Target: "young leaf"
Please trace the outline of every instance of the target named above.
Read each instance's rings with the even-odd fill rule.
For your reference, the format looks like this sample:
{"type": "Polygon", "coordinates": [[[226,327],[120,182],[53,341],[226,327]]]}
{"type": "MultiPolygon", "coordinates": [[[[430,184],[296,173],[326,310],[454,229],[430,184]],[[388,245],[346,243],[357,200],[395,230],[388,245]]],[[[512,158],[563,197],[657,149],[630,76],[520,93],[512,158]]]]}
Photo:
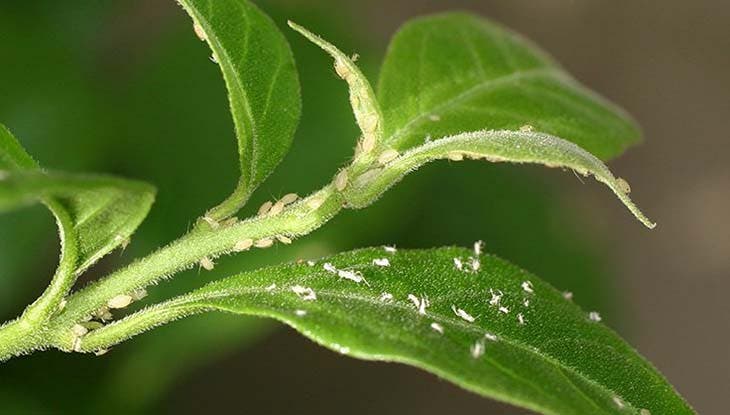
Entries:
{"type": "Polygon", "coordinates": [[[569,140],[604,160],[614,157],[640,138],[640,132],[628,115],[617,107],[581,86],[539,49],[524,38],[485,19],[464,13],[447,13],[417,19],[408,23],[397,33],[392,41],[383,66],[378,88],[378,95],[384,115],[386,143],[400,152],[424,142],[426,136],[435,139],[468,131],[491,129],[516,130],[525,125],[532,126],[535,130],[569,140]]]}
{"type": "Polygon", "coordinates": [[[341,254],[309,265],[305,263],[271,267],[214,282],[192,293],[141,311],[122,320],[90,333],[82,339],[81,347],[85,352],[120,341],[124,337],[193,313],[215,310],[272,317],[290,325],[315,341],[333,350],[362,359],[401,362],[425,369],[477,393],[548,414],[646,414],[692,414],[692,410],[657,371],[611,330],[599,322],[598,314],[584,312],[552,287],[526,272],[500,259],[459,248],[389,252],[378,247],[341,254]]]}
{"type": "Polygon", "coordinates": [[[230,197],[207,214],[212,220],[220,220],[237,212],[245,203],[251,194],[273,170],[289,149],[301,112],[300,87],[292,53],[286,40],[272,20],[247,0],[180,0],[179,2],[193,19],[196,33],[209,44],[213,54],[212,58],[220,67],[226,85],[239,148],[240,178],[236,189],[230,197]]]}
{"type": "Polygon", "coordinates": [[[349,206],[357,208],[369,205],[404,176],[428,162],[438,159],[460,160],[464,158],[481,159],[494,162],[536,163],[551,167],[569,168],[582,175],[593,175],[598,181],[607,185],[632,213],[648,228],[653,228],[657,225],[650,221],[629,198],[629,186],[624,180],[615,178],[608,168],[597,158],[573,143],[547,134],[528,131],[502,131],[489,130],[464,133],[436,140],[409,150],[383,166],[375,168],[362,174],[347,191],[346,196],[349,206]]]}

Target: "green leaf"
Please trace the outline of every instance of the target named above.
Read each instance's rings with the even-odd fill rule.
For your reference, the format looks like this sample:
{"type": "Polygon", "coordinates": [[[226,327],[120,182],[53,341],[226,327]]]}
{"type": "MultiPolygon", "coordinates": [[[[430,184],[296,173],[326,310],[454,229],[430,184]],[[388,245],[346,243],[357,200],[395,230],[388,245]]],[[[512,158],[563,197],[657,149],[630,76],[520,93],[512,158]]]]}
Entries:
{"type": "Polygon", "coordinates": [[[4,171],[31,169],[38,169],[38,164],[22,147],[7,128],[2,124],[0,124],[0,174],[4,171]]]}
{"type": "Polygon", "coordinates": [[[396,183],[404,176],[428,162],[438,159],[447,159],[458,161],[465,158],[482,159],[492,162],[536,163],[551,167],[569,168],[582,175],[592,175],[600,182],[606,184],[633,214],[648,228],[653,228],[657,225],[647,218],[629,198],[630,187],[625,180],[615,178],[608,168],[597,158],[573,143],[547,134],[528,131],[486,130],[459,134],[451,137],[442,138],[411,149],[382,166],[376,167],[363,173],[345,193],[349,206],[357,208],[369,205],[379,197],[391,186],[396,183]]]}
{"type": "Polygon", "coordinates": [[[193,19],[196,32],[208,43],[213,53],[213,60],[219,64],[226,85],[239,148],[240,178],[234,193],[225,201],[208,213],[210,219],[219,220],[236,213],[245,203],[251,194],[275,168],[288,151],[301,114],[300,87],[292,53],[286,40],[272,20],[247,0],[180,0],[179,2],[193,19]]]}
{"type": "Polygon", "coordinates": [[[422,143],[427,136],[435,139],[468,131],[491,129],[516,130],[525,125],[532,126],[535,130],[569,140],[602,159],[612,158],[640,139],[640,131],[625,112],[580,85],[543,52],[524,38],[488,20],[464,13],[447,13],[417,19],[406,24],[395,36],[390,45],[379,80],[378,95],[384,115],[386,143],[397,150],[402,151],[422,143]]]}
{"type": "Polygon", "coordinates": [[[599,322],[598,314],[586,313],[546,283],[501,259],[458,248],[389,252],[379,247],[341,254],[315,262],[271,267],[217,281],[185,296],[148,308],[87,335],[81,344],[84,350],[105,346],[118,335],[130,335],[189,314],[213,310],[272,317],[290,325],[318,343],[341,353],[363,359],[401,362],[425,369],[477,393],[548,414],[646,414],[642,408],[654,414],[692,414],[692,410],[657,371],[611,330],[599,322]]]}

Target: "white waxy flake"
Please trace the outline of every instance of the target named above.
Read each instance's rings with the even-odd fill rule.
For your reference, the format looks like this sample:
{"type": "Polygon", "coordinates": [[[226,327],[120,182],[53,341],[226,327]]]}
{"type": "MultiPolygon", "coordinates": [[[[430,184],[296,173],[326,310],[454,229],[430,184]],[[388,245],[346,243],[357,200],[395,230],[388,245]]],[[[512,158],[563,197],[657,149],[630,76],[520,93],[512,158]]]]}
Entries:
{"type": "Polygon", "coordinates": [[[475,242],[473,247],[474,253],[477,257],[481,255],[483,251],[484,243],[483,241],[479,240],[475,242]]]}
{"type": "Polygon", "coordinates": [[[451,306],[452,310],[457,316],[470,323],[475,321],[475,317],[472,316],[464,310],[460,308],[458,308],[454,305],[451,306]]]}
{"type": "Polygon", "coordinates": [[[504,314],[508,314],[509,313],[509,309],[508,308],[504,306],[500,306],[498,310],[502,313],[504,314]]]}
{"type": "Polygon", "coordinates": [[[388,258],[377,258],[373,260],[373,265],[383,267],[388,267],[390,266],[390,262],[388,258]]]}
{"type": "Polygon", "coordinates": [[[394,246],[384,246],[383,249],[388,253],[395,253],[397,252],[397,248],[394,246]]]}
{"type": "Polygon", "coordinates": [[[248,238],[237,242],[232,249],[236,252],[242,252],[248,250],[252,247],[254,242],[253,239],[248,238]]]}
{"type": "Polygon", "coordinates": [[[210,271],[214,269],[215,265],[214,261],[210,258],[206,256],[200,259],[199,264],[201,267],[208,271],[210,271]]]}
{"type": "Polygon", "coordinates": [[[347,187],[348,181],[348,175],[347,170],[342,169],[337,175],[334,182],[336,190],[341,191],[342,191],[347,187]]]}
{"type": "Polygon", "coordinates": [[[358,283],[364,282],[368,284],[363,275],[356,271],[346,270],[338,270],[337,275],[341,278],[349,280],[358,283]]]}
{"type": "Polygon", "coordinates": [[[453,262],[456,269],[462,272],[464,267],[461,258],[455,257],[454,259],[453,257],[453,262]]]}
{"type": "Polygon", "coordinates": [[[525,325],[526,324],[526,320],[523,315],[522,313],[518,313],[517,316],[518,323],[521,325],[525,325]]]}
{"type": "Polygon", "coordinates": [[[300,317],[306,316],[307,312],[306,310],[298,309],[296,310],[295,311],[295,315],[299,316],[300,317]]]}
{"type": "Polygon", "coordinates": [[[253,245],[257,248],[267,248],[272,246],[274,242],[275,241],[271,238],[265,238],[257,240],[256,240],[253,245]]]}
{"type": "Polygon", "coordinates": [[[496,290],[496,291],[490,288],[489,290],[491,297],[489,303],[489,304],[494,306],[499,305],[502,297],[503,297],[503,292],[502,294],[501,290],[496,290]]]}
{"type": "Polygon", "coordinates": [[[310,288],[297,285],[291,287],[291,290],[296,294],[303,300],[307,301],[311,301],[316,300],[316,293],[310,288]]]}
{"type": "Polygon", "coordinates": [[[494,334],[488,332],[484,334],[484,338],[491,341],[497,341],[498,339],[498,337],[494,334]]]}
{"type": "Polygon", "coordinates": [[[380,301],[383,302],[389,302],[393,300],[393,296],[392,294],[387,292],[383,292],[379,298],[380,301]]]}
{"type": "Polygon", "coordinates": [[[270,292],[277,288],[277,284],[276,283],[272,283],[272,284],[266,287],[265,290],[269,292],[270,292]]]}
{"type": "Polygon", "coordinates": [[[333,273],[337,273],[338,271],[336,267],[332,264],[328,262],[327,262],[323,264],[323,269],[328,272],[333,273]]]}
{"type": "Polygon", "coordinates": [[[283,235],[277,235],[276,238],[278,241],[284,244],[290,244],[292,243],[292,239],[287,236],[283,235]]]}
{"type": "Polygon", "coordinates": [[[88,329],[85,327],[79,324],[75,324],[71,329],[72,333],[75,337],[79,337],[83,336],[88,333],[88,329]]]}
{"type": "Polygon", "coordinates": [[[591,311],[588,316],[589,318],[589,320],[596,322],[600,322],[602,319],[599,313],[595,311],[591,311]]]}
{"type": "Polygon", "coordinates": [[[524,291],[530,294],[534,293],[533,285],[532,284],[530,280],[522,282],[521,286],[524,291]]]}
{"type": "Polygon", "coordinates": [[[441,334],[445,333],[444,332],[444,329],[442,325],[436,322],[432,322],[430,325],[431,329],[441,334]]]}
{"type": "Polygon", "coordinates": [[[131,304],[133,300],[132,296],[126,294],[122,294],[114,297],[109,300],[107,304],[108,308],[113,309],[119,309],[124,308],[131,304]]]}
{"type": "Polygon", "coordinates": [[[565,298],[567,300],[572,300],[573,298],[573,293],[568,291],[566,291],[562,293],[563,298],[565,298]]]}
{"type": "Polygon", "coordinates": [[[470,351],[473,358],[476,359],[480,358],[484,353],[485,351],[485,346],[484,341],[481,339],[475,342],[471,347],[470,351]]]}

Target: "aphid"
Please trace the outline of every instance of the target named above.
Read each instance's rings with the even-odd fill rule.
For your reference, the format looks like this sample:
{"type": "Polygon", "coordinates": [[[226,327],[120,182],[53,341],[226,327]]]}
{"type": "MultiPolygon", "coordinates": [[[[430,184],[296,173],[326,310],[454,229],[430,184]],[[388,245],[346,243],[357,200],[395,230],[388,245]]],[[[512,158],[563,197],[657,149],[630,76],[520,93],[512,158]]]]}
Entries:
{"type": "Polygon", "coordinates": [[[144,298],[148,295],[147,291],[143,288],[139,288],[132,291],[131,296],[133,301],[138,301],[144,298]]]}
{"type": "Polygon", "coordinates": [[[447,158],[452,161],[461,161],[465,158],[464,157],[463,153],[459,152],[450,152],[447,154],[447,158]]]}
{"type": "Polygon", "coordinates": [[[310,265],[310,267],[315,265],[315,261],[309,260],[307,260],[306,263],[309,267],[310,265]]]}
{"type": "Polygon", "coordinates": [[[484,342],[480,339],[475,342],[471,347],[470,351],[473,358],[476,359],[480,357],[484,354],[485,348],[484,342]]]}
{"type": "Polygon", "coordinates": [[[433,330],[441,334],[445,333],[444,332],[444,329],[442,325],[436,322],[432,322],[430,326],[433,330]]]}
{"type": "Polygon", "coordinates": [[[596,322],[600,322],[602,319],[599,313],[595,311],[591,311],[590,313],[589,311],[589,320],[596,322]]]}
{"type": "Polygon", "coordinates": [[[388,253],[395,253],[397,252],[397,248],[394,246],[384,246],[383,249],[388,253]]]}
{"type": "MultiPolygon", "coordinates": [[[[206,256],[206,257],[201,258],[199,262],[200,266],[206,270],[209,271],[213,270],[215,266],[214,261],[210,258],[206,256]]],[[[113,308],[115,307],[110,307],[113,308]]]]}
{"type": "Polygon", "coordinates": [[[72,333],[75,337],[79,337],[83,336],[88,333],[88,329],[85,327],[79,324],[75,324],[71,329],[72,333]]]}
{"type": "Polygon", "coordinates": [[[503,293],[499,290],[494,291],[494,290],[490,288],[489,291],[491,295],[491,298],[489,302],[490,305],[499,305],[500,302],[502,297],[503,297],[503,293]]]}
{"type": "Polygon", "coordinates": [[[573,298],[573,293],[568,291],[566,291],[562,293],[563,298],[564,298],[568,300],[572,300],[573,298]]]}
{"type": "Polygon", "coordinates": [[[379,155],[378,160],[379,163],[384,165],[397,158],[400,154],[397,150],[391,149],[389,149],[384,151],[379,155]]]}
{"type": "Polygon", "coordinates": [[[348,175],[347,170],[342,169],[337,175],[334,182],[336,190],[341,191],[343,191],[346,187],[348,183],[348,175]]]}
{"type": "Polygon", "coordinates": [[[522,132],[532,132],[533,130],[533,126],[529,124],[526,124],[522,126],[518,129],[522,132]]]}
{"type": "Polygon", "coordinates": [[[623,409],[625,405],[623,401],[620,397],[616,396],[613,396],[612,399],[613,401],[619,409],[623,409]]]}
{"type": "Polygon", "coordinates": [[[333,273],[337,273],[337,268],[333,265],[331,263],[327,262],[328,263],[324,263],[323,266],[324,270],[333,273]]]}
{"type": "Polygon", "coordinates": [[[270,292],[277,288],[277,284],[275,283],[273,283],[264,289],[269,292],[270,292]]]}
{"type": "Polygon", "coordinates": [[[429,120],[436,122],[441,120],[441,117],[439,115],[435,114],[432,114],[428,116],[429,120]]]}
{"type": "Polygon", "coordinates": [[[272,206],[268,213],[269,216],[273,216],[277,215],[282,212],[285,206],[281,201],[282,200],[279,200],[272,206]]]}
{"type": "Polygon", "coordinates": [[[289,193],[285,195],[278,201],[281,203],[285,205],[289,205],[289,204],[293,203],[299,199],[299,196],[295,193],[289,193]]]}
{"type": "Polygon", "coordinates": [[[374,149],[376,142],[376,137],[372,134],[365,134],[361,142],[361,148],[362,152],[367,153],[368,153],[374,149]]]}
{"type": "Polygon", "coordinates": [[[521,286],[524,291],[531,294],[534,293],[533,286],[532,284],[529,280],[527,281],[522,282],[521,286]]]}
{"type": "Polygon", "coordinates": [[[484,334],[484,338],[491,341],[497,341],[498,339],[498,337],[494,334],[487,332],[484,334]]]}
{"type": "Polygon", "coordinates": [[[261,205],[258,211],[258,216],[263,216],[269,213],[270,209],[272,208],[273,204],[271,201],[267,201],[261,205]]]}
{"type": "Polygon", "coordinates": [[[334,66],[335,70],[339,77],[343,79],[343,80],[347,80],[350,77],[351,73],[349,69],[345,63],[342,59],[336,58],[334,62],[334,66]]]}
{"type": "Polygon", "coordinates": [[[365,282],[367,286],[368,284],[367,282],[364,278],[359,272],[347,270],[338,270],[337,275],[341,278],[350,280],[357,283],[365,282]]]}
{"type": "Polygon", "coordinates": [[[389,293],[385,292],[383,292],[379,298],[380,301],[383,302],[389,302],[393,300],[393,295],[389,293]]]}
{"type": "Polygon", "coordinates": [[[502,313],[504,314],[508,314],[509,313],[509,309],[508,308],[504,306],[500,306],[498,310],[502,313]]]}
{"type": "Polygon", "coordinates": [[[108,354],[109,349],[99,349],[94,352],[95,356],[101,356],[106,354],[107,352],[108,354]]]}
{"type": "Polygon", "coordinates": [[[463,263],[461,259],[461,258],[454,257],[453,260],[454,265],[457,270],[462,271],[463,271],[463,263]]]}
{"type": "Polygon", "coordinates": [[[313,197],[307,201],[307,205],[310,209],[315,210],[319,208],[324,203],[324,199],[321,197],[313,197]]]}
{"type": "Polygon", "coordinates": [[[257,248],[267,248],[272,246],[274,242],[275,241],[271,238],[264,238],[258,240],[254,242],[254,246],[257,248]]]}
{"type": "Polygon", "coordinates": [[[252,238],[249,238],[239,241],[234,245],[233,250],[236,252],[242,252],[248,250],[252,247],[254,242],[252,238]]]}
{"type": "Polygon", "coordinates": [[[522,313],[518,313],[517,318],[518,321],[520,325],[525,325],[526,323],[526,321],[522,313]]]}
{"type": "Polygon", "coordinates": [[[113,309],[119,309],[124,308],[131,304],[133,300],[132,296],[126,294],[122,294],[114,297],[108,300],[107,304],[108,308],[113,309]]]}
{"type": "Polygon", "coordinates": [[[306,310],[298,309],[294,311],[296,315],[301,317],[306,315],[307,313],[307,311],[306,310]]]}
{"type": "Polygon", "coordinates": [[[373,265],[383,267],[388,267],[390,266],[390,262],[388,258],[377,258],[373,260],[373,265]]]}
{"type": "Polygon", "coordinates": [[[631,192],[631,188],[629,184],[625,179],[621,178],[616,178],[616,184],[620,191],[624,193],[624,194],[628,194],[631,192]]]}
{"type": "Polygon", "coordinates": [[[454,305],[452,305],[452,311],[459,317],[470,323],[475,321],[475,317],[472,316],[462,309],[458,308],[454,305]]]}
{"type": "Polygon", "coordinates": [[[292,243],[292,239],[284,235],[277,235],[276,238],[278,241],[284,244],[290,244],[292,243]]]}
{"type": "Polygon", "coordinates": [[[200,25],[196,23],[194,23],[193,27],[194,31],[198,38],[202,41],[206,41],[207,37],[205,33],[200,25]]]}
{"type": "Polygon", "coordinates": [[[369,133],[373,133],[376,131],[378,124],[378,118],[377,114],[371,114],[364,115],[363,122],[363,130],[366,134],[369,133]]]}
{"type": "Polygon", "coordinates": [[[291,286],[292,291],[296,294],[303,300],[308,301],[312,301],[317,299],[316,294],[311,288],[305,287],[299,285],[291,286]]]}
{"type": "Polygon", "coordinates": [[[484,242],[480,240],[479,240],[475,242],[473,248],[475,256],[479,257],[482,253],[484,245],[484,242]]]}

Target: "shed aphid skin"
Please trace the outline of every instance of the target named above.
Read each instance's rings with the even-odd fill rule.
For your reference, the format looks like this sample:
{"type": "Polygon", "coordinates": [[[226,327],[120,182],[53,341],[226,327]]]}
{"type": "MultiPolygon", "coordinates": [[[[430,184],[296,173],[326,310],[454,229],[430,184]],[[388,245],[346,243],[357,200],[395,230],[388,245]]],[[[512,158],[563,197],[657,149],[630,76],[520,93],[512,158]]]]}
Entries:
{"type": "Polygon", "coordinates": [[[206,223],[213,229],[218,229],[220,225],[219,222],[212,218],[206,215],[201,218],[205,223],[206,223]]]}
{"type": "Polygon", "coordinates": [[[390,262],[388,258],[377,258],[372,261],[373,265],[381,267],[388,267],[390,266],[390,262]]]}
{"type": "Polygon", "coordinates": [[[100,356],[104,355],[109,352],[109,349],[99,349],[94,352],[95,356],[100,356]]]}
{"type": "Polygon", "coordinates": [[[524,307],[529,307],[530,303],[530,302],[529,298],[525,298],[524,300],[523,298],[523,303],[524,307]]]}
{"type": "Polygon", "coordinates": [[[453,261],[454,265],[457,270],[462,271],[464,267],[461,258],[455,257],[454,256],[453,261]]]}
{"type": "Polygon", "coordinates": [[[337,274],[338,271],[336,267],[332,264],[328,262],[327,262],[323,264],[323,269],[328,272],[337,274]]]}
{"type": "Polygon", "coordinates": [[[237,242],[236,243],[233,248],[233,251],[237,252],[241,252],[249,250],[253,245],[254,243],[253,239],[249,238],[245,239],[237,242]]]}
{"type": "Polygon", "coordinates": [[[265,238],[257,240],[253,243],[256,248],[260,248],[262,249],[270,247],[273,245],[274,241],[272,238],[265,238]]]}
{"type": "Polygon", "coordinates": [[[498,337],[496,335],[489,332],[487,332],[484,334],[484,338],[491,341],[497,341],[498,339],[498,337]]]}
{"type": "Polygon", "coordinates": [[[307,312],[306,310],[298,309],[296,310],[295,311],[295,315],[301,317],[306,316],[307,312]]]}
{"type": "Polygon", "coordinates": [[[461,161],[465,158],[464,157],[463,153],[459,152],[450,152],[447,154],[447,158],[452,161],[461,161]]]}
{"type": "Polygon", "coordinates": [[[431,329],[439,333],[439,334],[443,334],[444,333],[444,329],[442,325],[436,322],[432,322],[430,325],[431,329]]]}
{"type": "Polygon", "coordinates": [[[473,248],[475,256],[478,257],[482,254],[484,245],[484,242],[480,240],[479,240],[475,242],[474,243],[473,248]]]}
{"type": "Polygon", "coordinates": [[[527,293],[532,294],[534,293],[533,285],[532,285],[531,281],[527,280],[527,281],[522,282],[521,286],[523,290],[527,293]]]}
{"type": "Polygon", "coordinates": [[[383,248],[385,252],[390,253],[395,253],[397,252],[397,248],[394,246],[384,246],[383,248]]]}
{"type": "Polygon", "coordinates": [[[83,336],[88,333],[88,329],[82,325],[80,324],[76,324],[72,327],[71,331],[72,333],[75,337],[79,337],[83,336]]]}
{"type": "Polygon", "coordinates": [[[479,339],[472,345],[470,349],[471,355],[474,359],[478,359],[479,358],[484,354],[485,350],[485,345],[483,340],[479,339]]]}
{"type": "Polygon", "coordinates": [[[602,319],[599,313],[595,311],[591,311],[588,316],[589,320],[595,322],[600,322],[602,319]]]}
{"type": "Polygon", "coordinates": [[[566,291],[562,293],[563,298],[567,300],[572,300],[573,298],[573,293],[569,291],[566,291]]]}
{"type": "Polygon", "coordinates": [[[418,311],[419,314],[424,315],[426,314],[426,309],[430,304],[429,300],[424,295],[420,298],[412,294],[408,294],[408,298],[414,305],[418,311]]]}
{"type": "Polygon", "coordinates": [[[208,271],[210,271],[214,269],[215,265],[214,261],[210,258],[206,256],[200,259],[199,264],[202,268],[208,271]]]}
{"type": "Polygon", "coordinates": [[[356,271],[346,270],[338,270],[337,273],[338,277],[352,281],[358,284],[362,282],[369,286],[369,283],[365,279],[362,274],[356,271]]]}
{"type": "Polygon", "coordinates": [[[119,244],[119,245],[123,252],[125,250],[131,242],[131,239],[120,234],[116,234],[114,238],[114,241],[119,244]]]}
{"type": "Polygon", "coordinates": [[[518,323],[521,325],[525,325],[526,323],[526,319],[525,319],[523,314],[522,313],[518,313],[517,316],[518,323]]]}
{"type": "Polygon", "coordinates": [[[380,301],[383,302],[390,302],[393,300],[393,296],[392,294],[387,292],[383,292],[379,298],[380,301]]]}
{"type": "Polygon", "coordinates": [[[620,177],[616,179],[616,184],[620,191],[621,190],[624,194],[628,194],[631,192],[631,188],[628,182],[624,179],[620,177]]]}
{"type": "Polygon", "coordinates": [[[481,263],[479,259],[474,257],[471,257],[469,258],[470,262],[469,264],[471,268],[471,271],[475,273],[479,271],[481,267],[481,263]]]}
{"type": "Polygon", "coordinates": [[[121,294],[114,297],[107,301],[107,305],[109,309],[121,309],[126,307],[130,305],[133,301],[133,297],[129,295],[125,294],[121,294]]]}
{"type": "Polygon", "coordinates": [[[140,288],[132,291],[130,295],[131,296],[133,301],[138,301],[144,299],[148,294],[145,288],[140,288]]]}
{"type": "Polygon", "coordinates": [[[291,290],[300,297],[303,301],[313,301],[317,299],[316,293],[310,288],[299,285],[291,286],[291,290]]]}
{"type": "Polygon", "coordinates": [[[498,308],[499,312],[500,312],[504,314],[508,314],[509,313],[509,309],[508,308],[504,306],[501,306],[498,308]]]}
{"type": "Polygon", "coordinates": [[[504,294],[503,294],[501,290],[496,290],[496,291],[490,288],[489,290],[491,297],[489,301],[489,305],[495,306],[499,305],[504,294]]]}
{"type": "Polygon", "coordinates": [[[453,312],[459,317],[466,321],[471,323],[474,322],[476,318],[472,316],[464,310],[460,308],[458,308],[454,305],[451,306],[453,312]]]}
{"type": "Polygon", "coordinates": [[[261,205],[258,211],[258,216],[263,216],[269,213],[270,209],[272,208],[273,204],[271,201],[267,201],[261,205]]]}
{"type": "Polygon", "coordinates": [[[408,294],[407,298],[412,302],[417,309],[419,308],[420,304],[420,299],[416,296],[413,294],[408,294]]]}
{"type": "Polygon", "coordinates": [[[217,59],[214,54],[211,54],[209,58],[211,62],[216,63],[214,64],[218,64],[219,63],[217,59]]]}
{"type": "Polygon", "coordinates": [[[207,37],[204,31],[201,26],[197,23],[194,23],[193,26],[194,32],[198,38],[202,41],[206,41],[207,37]]]}
{"type": "Polygon", "coordinates": [[[343,169],[337,175],[334,182],[336,190],[338,191],[342,191],[347,187],[348,181],[348,175],[347,170],[343,169]]]}
{"type": "Polygon", "coordinates": [[[276,283],[272,283],[272,284],[266,287],[265,290],[268,292],[270,292],[276,289],[277,288],[277,284],[276,283]]]}
{"type": "Polygon", "coordinates": [[[110,311],[108,306],[103,306],[91,314],[93,315],[91,316],[93,317],[104,322],[109,321],[113,319],[113,316],[110,311]]]}
{"type": "Polygon", "coordinates": [[[276,238],[278,241],[284,244],[290,244],[292,243],[292,239],[287,236],[283,235],[277,235],[276,238]]]}
{"type": "Polygon", "coordinates": [[[378,158],[378,162],[383,165],[384,165],[395,159],[399,157],[400,153],[396,150],[392,149],[387,149],[380,154],[378,158]]]}

